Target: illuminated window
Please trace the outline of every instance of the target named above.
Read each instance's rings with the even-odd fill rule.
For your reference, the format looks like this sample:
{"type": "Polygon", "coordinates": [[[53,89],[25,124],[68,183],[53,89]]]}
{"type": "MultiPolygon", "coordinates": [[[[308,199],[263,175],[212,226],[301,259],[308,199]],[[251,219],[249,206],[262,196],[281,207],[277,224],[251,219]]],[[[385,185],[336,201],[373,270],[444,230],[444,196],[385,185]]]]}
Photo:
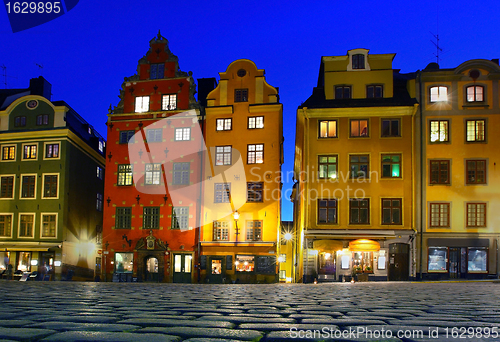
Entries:
{"type": "Polygon", "coordinates": [[[96,174],[97,178],[101,179],[101,181],[104,177],[104,169],[98,166],[97,166],[96,170],[96,174]]]}
{"type": "MultiPolygon", "coordinates": [[[[133,254],[135,253],[129,253],[117,252],[114,254],[115,258],[115,272],[120,273],[132,273],[133,271],[133,254]]],[[[148,265],[149,267],[149,262],[148,265]]]]}
{"type": "Polygon", "coordinates": [[[336,138],[337,136],[337,120],[331,120],[327,121],[319,121],[319,138],[336,138]]]}
{"type": "Polygon", "coordinates": [[[391,224],[398,225],[402,223],[401,215],[402,215],[402,199],[394,199],[382,198],[382,224],[391,224]]]}
{"type": "MultiPolygon", "coordinates": [[[[120,131],[120,135],[119,142],[121,144],[125,144],[134,142],[134,137],[135,131],[133,130],[128,130],[124,131],[120,131]]],[[[159,130],[160,132],[162,131],[160,130],[159,130]]],[[[161,134],[160,135],[161,137],[161,134]]]]}
{"type": "Polygon", "coordinates": [[[57,214],[42,214],[42,231],[41,236],[42,238],[51,237],[56,237],[57,218],[57,214]]]}
{"type": "Polygon", "coordinates": [[[335,99],[350,99],[351,97],[351,86],[335,86],[335,99]]]}
{"type": "Polygon", "coordinates": [[[430,227],[450,227],[449,217],[450,219],[450,203],[430,203],[430,227]]]}
{"type": "Polygon", "coordinates": [[[58,175],[44,175],[43,180],[43,197],[41,198],[57,198],[58,196],[58,175]]]}
{"type": "Polygon", "coordinates": [[[484,101],[484,87],[482,86],[470,86],[466,88],[467,92],[467,102],[480,102],[484,101]]]}
{"type": "Polygon", "coordinates": [[[263,202],[263,197],[264,183],[262,182],[248,182],[247,185],[247,202],[263,202]]]}
{"type": "Polygon", "coordinates": [[[250,221],[246,221],[246,240],[249,241],[262,241],[262,221],[258,220],[252,220],[250,221]]]}
{"type": "Polygon", "coordinates": [[[32,144],[30,145],[23,145],[23,159],[37,159],[37,144],[32,144]]]}
{"type": "Polygon", "coordinates": [[[135,99],[135,112],[139,113],[141,112],[145,112],[149,111],[149,96],[137,96],[135,99]]]}
{"type": "Polygon", "coordinates": [[[372,273],[373,271],[373,252],[353,252],[353,268],[356,272],[361,273],[361,272],[366,273],[372,273]]]}
{"type": "Polygon", "coordinates": [[[232,130],[232,120],[231,118],[227,118],[225,119],[216,119],[216,131],[227,131],[232,130]]]}
{"type": "Polygon", "coordinates": [[[163,95],[162,98],[162,110],[173,110],[177,109],[177,94],[169,94],[167,95],[163,95]]]}
{"type": "Polygon", "coordinates": [[[160,184],[161,174],[161,164],[159,163],[150,164],[152,163],[145,165],[145,185],[158,185],[160,184]]]}
{"type": "Polygon", "coordinates": [[[488,248],[484,247],[469,247],[467,252],[468,256],[468,273],[488,273],[488,248]]]}
{"type": "Polygon", "coordinates": [[[449,120],[431,120],[430,123],[430,142],[436,143],[441,142],[448,142],[449,140],[449,120]]]}
{"type": "Polygon", "coordinates": [[[337,199],[318,199],[317,204],[318,202],[318,223],[322,223],[335,224],[337,223],[337,199]]]}
{"type": "Polygon", "coordinates": [[[34,214],[21,214],[20,216],[19,229],[19,237],[33,237],[34,229],[34,214]]]}
{"type": "Polygon", "coordinates": [[[54,158],[54,159],[59,158],[59,150],[60,146],[59,143],[55,143],[53,144],[46,144],[45,147],[45,158],[49,159],[54,158]]]}
{"type": "Polygon", "coordinates": [[[234,101],[237,102],[248,102],[248,89],[235,89],[235,96],[234,101]]]}
{"type": "Polygon", "coordinates": [[[227,221],[214,221],[213,224],[213,241],[228,241],[229,239],[229,225],[227,221]]]}
{"type": "Polygon", "coordinates": [[[160,207],[144,207],[143,210],[143,229],[159,229],[160,227],[160,207]]]}
{"type": "Polygon", "coordinates": [[[133,184],[133,176],[132,165],[128,164],[120,164],[122,165],[118,165],[117,185],[120,186],[129,186],[133,184]]]}
{"type": "Polygon", "coordinates": [[[0,198],[13,198],[14,196],[14,176],[4,176],[0,177],[0,198]]]}
{"type": "Polygon", "coordinates": [[[240,255],[236,255],[235,260],[235,271],[238,272],[253,272],[255,267],[255,256],[240,255]]]}
{"type": "Polygon", "coordinates": [[[2,160],[15,160],[15,146],[4,146],[2,149],[2,160]]]}
{"type": "Polygon", "coordinates": [[[265,144],[250,144],[248,145],[247,146],[247,164],[250,164],[263,163],[264,145],[265,144]]]}
{"type": "Polygon", "coordinates": [[[367,97],[368,98],[382,98],[383,96],[383,86],[381,85],[369,85],[366,87],[367,97]]]}
{"type": "Polygon", "coordinates": [[[216,161],[215,165],[231,165],[231,160],[232,146],[217,146],[216,149],[216,161]]]}
{"type": "Polygon", "coordinates": [[[466,184],[486,184],[486,160],[466,160],[466,184]]]}
{"type": "Polygon", "coordinates": [[[450,160],[430,160],[430,184],[450,184],[450,160]]]}
{"type": "Polygon", "coordinates": [[[173,184],[180,185],[187,185],[189,184],[190,176],[190,163],[188,162],[182,162],[180,163],[173,163],[173,184]]]}
{"type": "Polygon", "coordinates": [[[191,139],[190,135],[191,131],[191,128],[187,127],[188,128],[176,128],[175,131],[175,141],[187,141],[191,139]]]}
{"type": "Polygon", "coordinates": [[[365,56],[362,54],[356,54],[352,55],[352,69],[365,69],[365,56]]]}
{"type": "Polygon", "coordinates": [[[383,119],[382,122],[382,129],[381,136],[384,137],[397,137],[401,136],[400,127],[400,120],[398,119],[383,119]]]}
{"type": "Polygon", "coordinates": [[[318,158],[318,162],[319,178],[322,179],[337,179],[337,157],[338,156],[335,155],[331,156],[319,156],[318,158]]]}
{"type": "Polygon", "coordinates": [[[189,207],[174,207],[172,211],[172,225],[171,229],[178,229],[185,230],[189,229],[189,207]]]}
{"type": "Polygon", "coordinates": [[[131,207],[118,207],[116,208],[115,217],[115,228],[118,229],[131,229],[132,209],[131,207]]]}
{"type": "Polygon", "coordinates": [[[350,120],[350,136],[353,137],[367,137],[369,136],[368,125],[368,120],[364,119],[362,120],[350,120]]]}
{"type": "Polygon", "coordinates": [[[448,247],[428,247],[428,272],[447,272],[448,251],[448,247]]]}
{"type": "Polygon", "coordinates": [[[350,178],[368,178],[369,176],[369,155],[350,155],[349,157],[350,169],[350,178]]]}
{"type": "Polygon", "coordinates": [[[96,208],[96,210],[102,212],[103,210],[103,194],[99,193],[97,193],[96,208]]]}
{"type": "Polygon", "coordinates": [[[486,203],[468,203],[466,204],[467,208],[467,227],[486,227],[486,203]]]}
{"type": "Polygon", "coordinates": [[[3,214],[1,215],[0,216],[0,237],[11,237],[12,233],[12,215],[7,215],[3,214]]]}
{"type": "Polygon", "coordinates": [[[466,123],[466,131],[467,129],[466,138],[467,142],[484,142],[485,140],[485,120],[467,120],[466,123]]]}
{"type": "Polygon", "coordinates": [[[36,124],[37,126],[48,125],[49,123],[49,116],[48,114],[44,114],[42,115],[38,115],[36,118],[36,124]]]}
{"type": "Polygon", "coordinates": [[[164,77],[165,64],[163,63],[160,63],[156,64],[151,64],[150,67],[150,79],[163,79],[164,77]]]}
{"type": "Polygon", "coordinates": [[[349,224],[370,224],[369,205],[369,199],[350,199],[349,202],[350,213],[349,224]]]}
{"type": "Polygon", "coordinates": [[[444,102],[448,101],[448,96],[447,94],[448,88],[444,86],[434,86],[429,89],[430,95],[430,101],[431,103],[438,102],[444,102]]]}
{"type": "Polygon", "coordinates": [[[400,153],[395,155],[382,155],[382,177],[385,178],[400,178],[401,176],[401,157],[400,153]]]}
{"type": "Polygon", "coordinates": [[[230,190],[231,184],[229,183],[217,183],[215,184],[214,193],[214,202],[217,203],[229,203],[230,201],[230,190]]]}
{"type": "Polygon", "coordinates": [[[248,120],[248,129],[260,129],[264,128],[264,117],[262,116],[259,116],[255,117],[249,117],[248,120]]]}

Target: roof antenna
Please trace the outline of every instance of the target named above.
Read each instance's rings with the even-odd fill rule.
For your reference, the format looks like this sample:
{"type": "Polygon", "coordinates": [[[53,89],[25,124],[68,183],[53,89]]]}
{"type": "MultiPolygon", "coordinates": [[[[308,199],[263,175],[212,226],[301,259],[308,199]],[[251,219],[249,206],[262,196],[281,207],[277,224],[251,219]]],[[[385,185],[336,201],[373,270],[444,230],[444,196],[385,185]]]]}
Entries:
{"type": "Polygon", "coordinates": [[[436,40],[435,42],[432,40],[430,41],[434,44],[436,48],[436,53],[434,53],[434,55],[436,58],[436,62],[438,65],[440,60],[439,56],[440,52],[442,52],[443,51],[439,44],[439,32],[438,34],[439,28],[439,12],[437,7],[437,27],[436,34],[434,34],[431,32],[430,32],[436,40]]]}
{"type": "Polygon", "coordinates": [[[43,64],[34,63],[40,70],[40,76],[43,76],[43,68],[44,68],[43,64]]]}

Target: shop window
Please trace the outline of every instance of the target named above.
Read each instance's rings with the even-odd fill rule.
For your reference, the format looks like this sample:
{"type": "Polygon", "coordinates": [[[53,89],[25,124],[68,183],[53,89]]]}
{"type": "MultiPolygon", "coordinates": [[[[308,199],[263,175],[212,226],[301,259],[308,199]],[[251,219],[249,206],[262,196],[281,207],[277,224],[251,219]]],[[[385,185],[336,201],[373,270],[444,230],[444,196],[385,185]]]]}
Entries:
{"type": "Polygon", "coordinates": [[[397,154],[393,155],[383,155],[381,156],[382,160],[381,159],[382,167],[382,178],[401,178],[401,156],[400,154],[397,154]]]}
{"type": "Polygon", "coordinates": [[[189,127],[185,127],[181,128],[176,128],[175,131],[175,141],[189,141],[191,138],[190,134],[191,132],[191,128],[189,127]]]}
{"type": "Polygon", "coordinates": [[[247,164],[250,164],[263,163],[264,145],[265,144],[250,144],[248,145],[247,146],[247,164]]]}
{"type": "Polygon", "coordinates": [[[428,272],[447,272],[448,249],[447,247],[428,247],[428,272]]]}
{"type": "Polygon", "coordinates": [[[323,253],[320,253],[319,262],[319,273],[321,274],[334,275],[335,273],[335,268],[336,268],[334,260],[334,254],[327,252],[323,253]]]}
{"type": "Polygon", "coordinates": [[[236,255],[235,262],[235,268],[236,272],[253,272],[255,267],[255,256],[241,255],[236,255]]]}
{"type": "Polygon", "coordinates": [[[467,102],[483,102],[484,100],[484,87],[482,86],[470,86],[466,88],[467,96],[467,102]]]}
{"type": "Polygon", "coordinates": [[[177,109],[177,94],[168,94],[162,96],[162,110],[173,110],[177,109]]]}
{"type": "Polygon", "coordinates": [[[334,155],[330,156],[319,156],[318,159],[318,164],[319,178],[322,179],[337,179],[337,155],[334,155]]]}
{"type": "Polygon", "coordinates": [[[133,253],[126,253],[116,252],[115,255],[115,272],[118,273],[132,273],[133,271],[133,253]]]}
{"type": "Polygon", "coordinates": [[[59,150],[60,146],[59,143],[54,143],[50,144],[46,144],[45,147],[45,158],[48,159],[55,159],[59,158],[59,150]]]}
{"type": "Polygon", "coordinates": [[[17,270],[20,270],[24,272],[29,272],[31,267],[31,252],[19,252],[19,257],[18,261],[17,270]]]}
{"type": "MultiPolygon", "coordinates": [[[[125,131],[120,131],[119,143],[122,144],[133,143],[134,141],[135,130],[127,130],[125,131]]],[[[161,138],[161,130],[159,130],[160,132],[160,140],[161,138]]],[[[148,142],[152,142],[149,139],[149,135],[148,138],[148,142]]],[[[150,130],[146,131],[149,132],[150,130]]]]}
{"type": "MultiPolygon", "coordinates": [[[[222,260],[218,259],[213,259],[211,262],[211,266],[212,274],[222,274],[222,260]]],[[[176,272],[180,272],[180,267],[179,265],[179,270],[176,269],[176,272]]],[[[176,256],[177,258],[177,255],[176,256]]]]}
{"type": "Polygon", "coordinates": [[[132,165],[128,164],[120,164],[122,165],[118,165],[118,174],[117,185],[120,186],[128,186],[132,185],[133,181],[133,178],[132,165]]]}
{"type": "Polygon", "coordinates": [[[383,86],[381,85],[369,85],[366,87],[367,97],[368,98],[382,98],[383,96],[383,86]]]}
{"type": "Polygon", "coordinates": [[[149,96],[137,96],[135,99],[135,112],[138,113],[145,112],[149,111],[149,96]]]}
{"type": "Polygon", "coordinates": [[[450,225],[450,203],[430,203],[430,227],[435,228],[448,228],[450,225]]]}
{"type": "Polygon", "coordinates": [[[248,129],[260,129],[264,128],[264,117],[262,116],[259,116],[255,117],[249,117],[248,120],[248,129]]]}
{"type": "Polygon", "coordinates": [[[486,129],[485,125],[486,121],[484,120],[467,120],[466,123],[466,141],[469,142],[484,142],[485,140],[485,133],[486,129]]]}
{"type": "Polygon", "coordinates": [[[466,160],[466,184],[486,184],[486,160],[466,160]]]}
{"type": "Polygon", "coordinates": [[[280,280],[286,280],[286,270],[280,270],[279,272],[279,276],[280,280]]]}
{"type": "Polygon", "coordinates": [[[399,199],[382,198],[382,224],[389,224],[398,225],[402,224],[402,199],[398,198],[399,199]]]}
{"type": "Polygon", "coordinates": [[[398,119],[383,119],[382,122],[382,126],[381,137],[400,137],[401,135],[401,129],[400,131],[401,121],[398,119]]]}
{"type": "Polygon", "coordinates": [[[431,120],[430,123],[430,141],[431,143],[435,143],[448,142],[449,140],[449,120],[431,120]]]}
{"type": "Polygon", "coordinates": [[[337,136],[337,120],[328,120],[324,121],[319,121],[319,138],[336,138],[337,136]]]}
{"type": "Polygon", "coordinates": [[[155,163],[153,164],[146,164],[145,167],[145,185],[158,185],[160,184],[161,174],[161,164],[159,163],[155,163]]]}
{"type": "Polygon", "coordinates": [[[372,273],[373,271],[373,253],[371,252],[353,252],[353,267],[354,271],[359,272],[372,273]]]}
{"type": "Polygon", "coordinates": [[[447,92],[448,88],[445,86],[435,86],[429,88],[429,92],[430,100],[431,103],[440,102],[444,102],[448,101],[448,97],[447,92]]]}
{"type": "Polygon", "coordinates": [[[0,271],[2,271],[8,269],[8,265],[10,264],[10,259],[11,253],[9,252],[5,252],[1,251],[0,254],[0,271]]]}
{"type": "Polygon", "coordinates": [[[216,119],[216,131],[228,131],[232,130],[232,120],[231,118],[227,118],[225,119],[216,119]]]}
{"type": "Polygon", "coordinates": [[[352,179],[359,178],[363,178],[368,179],[369,175],[369,155],[350,155],[349,157],[350,169],[351,170],[350,174],[350,178],[352,179]]]}
{"type": "Polygon", "coordinates": [[[467,211],[467,220],[466,220],[468,229],[469,228],[482,227],[486,227],[486,203],[466,203],[467,211]]]}
{"type": "Polygon", "coordinates": [[[430,184],[450,184],[450,160],[430,160],[430,184]]]}
{"type": "Polygon", "coordinates": [[[215,165],[219,166],[220,165],[231,165],[232,147],[233,146],[216,146],[216,161],[215,165]]]}
{"type": "Polygon", "coordinates": [[[486,247],[478,248],[472,247],[468,247],[468,273],[487,273],[488,271],[487,264],[488,266],[488,250],[486,247]]]}

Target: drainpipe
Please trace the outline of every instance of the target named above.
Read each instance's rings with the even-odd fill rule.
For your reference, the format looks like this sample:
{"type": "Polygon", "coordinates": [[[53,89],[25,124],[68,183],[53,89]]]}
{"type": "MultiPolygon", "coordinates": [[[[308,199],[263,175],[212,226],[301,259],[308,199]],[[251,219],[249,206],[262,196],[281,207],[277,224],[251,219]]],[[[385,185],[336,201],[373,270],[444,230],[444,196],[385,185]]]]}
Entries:
{"type": "Polygon", "coordinates": [[[423,110],[422,111],[423,103],[422,88],[423,88],[421,76],[422,72],[419,69],[417,73],[419,85],[419,99],[420,121],[420,127],[419,131],[420,143],[420,194],[421,198],[420,219],[420,280],[422,280],[423,274],[423,229],[425,220],[424,213],[425,204],[424,191],[424,163],[425,159],[424,152],[424,142],[425,140],[423,136],[424,132],[423,125],[424,125],[423,110]]]}
{"type": "Polygon", "coordinates": [[[201,170],[200,175],[199,184],[198,209],[198,217],[199,221],[198,228],[198,251],[197,274],[197,280],[199,284],[201,281],[201,242],[203,229],[202,223],[204,222],[203,217],[202,205],[204,204],[203,197],[204,192],[203,191],[204,185],[203,187],[204,173],[205,170],[204,165],[204,160],[205,148],[204,150],[205,142],[205,133],[204,129],[205,117],[205,107],[200,105],[201,123],[201,127],[202,137],[200,143],[200,156],[201,170]]]}

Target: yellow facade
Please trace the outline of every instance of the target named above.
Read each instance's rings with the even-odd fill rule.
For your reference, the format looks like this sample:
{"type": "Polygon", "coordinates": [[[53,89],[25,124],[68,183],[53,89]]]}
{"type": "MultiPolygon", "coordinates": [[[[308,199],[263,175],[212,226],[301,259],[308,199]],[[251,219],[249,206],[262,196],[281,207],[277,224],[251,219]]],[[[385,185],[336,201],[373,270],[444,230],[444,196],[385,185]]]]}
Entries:
{"type": "Polygon", "coordinates": [[[422,177],[420,186],[422,193],[420,205],[422,209],[421,222],[423,234],[419,235],[418,242],[421,247],[419,274],[425,279],[472,278],[485,278],[498,275],[498,242],[500,235],[500,220],[496,213],[500,211],[500,204],[497,191],[500,185],[500,176],[497,171],[498,155],[500,143],[496,138],[496,128],[500,126],[500,110],[498,100],[500,68],[497,61],[479,60],[470,60],[453,69],[440,69],[434,62],[421,72],[418,87],[422,108],[420,125],[422,129],[422,177]],[[432,92],[439,88],[447,94],[441,98],[431,98],[432,92]]]}
{"type": "Polygon", "coordinates": [[[277,282],[281,211],[281,165],[283,161],[282,106],[279,102],[278,90],[265,82],[264,70],[258,69],[252,61],[243,59],[231,63],[225,72],[220,73],[220,80],[218,85],[207,97],[206,117],[204,130],[209,157],[205,164],[203,224],[200,238],[201,242],[201,274],[203,282],[277,282]]]}
{"type": "Polygon", "coordinates": [[[294,175],[296,182],[293,197],[295,206],[294,219],[300,253],[296,277],[298,281],[328,281],[349,279],[357,270],[359,280],[366,278],[381,280],[414,277],[415,193],[414,175],[416,167],[414,124],[418,106],[407,90],[412,88],[411,78],[392,70],[394,54],[372,55],[365,49],[349,50],[347,56],[322,57],[318,84],[311,97],[297,110],[297,127],[294,175]],[[405,251],[408,264],[406,270],[399,272],[397,264],[399,255],[389,258],[393,253],[401,254],[401,248],[405,251]],[[353,242],[360,239],[369,240],[355,246],[353,242]]]}

